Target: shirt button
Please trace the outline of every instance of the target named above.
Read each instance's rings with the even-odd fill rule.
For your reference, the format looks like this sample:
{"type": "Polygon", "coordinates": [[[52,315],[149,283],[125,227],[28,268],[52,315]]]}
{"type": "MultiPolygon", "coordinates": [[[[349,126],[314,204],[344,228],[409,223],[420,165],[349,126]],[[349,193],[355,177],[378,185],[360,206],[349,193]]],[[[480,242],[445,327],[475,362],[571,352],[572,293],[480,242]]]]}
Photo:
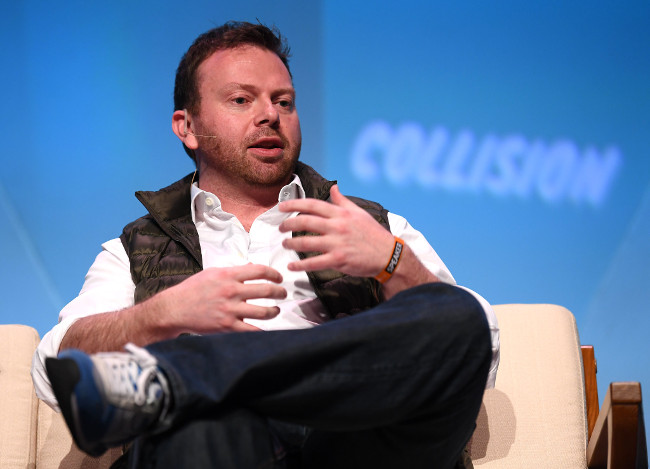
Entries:
{"type": "Polygon", "coordinates": [[[214,200],[211,198],[207,198],[205,203],[206,203],[207,206],[210,207],[214,205],[214,200]]]}

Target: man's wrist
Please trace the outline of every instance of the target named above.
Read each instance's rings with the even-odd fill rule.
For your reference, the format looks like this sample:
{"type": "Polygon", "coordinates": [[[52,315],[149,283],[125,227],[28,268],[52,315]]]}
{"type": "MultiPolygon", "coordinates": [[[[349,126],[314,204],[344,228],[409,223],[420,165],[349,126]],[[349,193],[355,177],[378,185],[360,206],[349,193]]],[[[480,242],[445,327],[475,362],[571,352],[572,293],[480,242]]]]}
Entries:
{"type": "Polygon", "coordinates": [[[393,250],[390,258],[385,268],[379,273],[374,278],[383,284],[391,278],[394,272],[398,265],[403,253],[405,244],[403,240],[395,235],[393,250]]]}

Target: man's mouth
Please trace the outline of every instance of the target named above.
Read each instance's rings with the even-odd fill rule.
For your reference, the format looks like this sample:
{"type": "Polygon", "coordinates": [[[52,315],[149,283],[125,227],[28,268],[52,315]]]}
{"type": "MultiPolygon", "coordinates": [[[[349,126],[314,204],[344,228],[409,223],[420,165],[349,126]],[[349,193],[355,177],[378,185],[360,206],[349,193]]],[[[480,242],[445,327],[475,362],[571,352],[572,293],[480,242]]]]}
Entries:
{"type": "Polygon", "coordinates": [[[277,158],[282,156],[285,145],[282,139],[278,137],[264,137],[254,141],[252,145],[249,146],[249,150],[259,157],[266,158],[277,158]]]}
{"type": "Polygon", "coordinates": [[[284,143],[281,138],[277,137],[265,137],[255,141],[249,148],[274,149],[284,149],[284,143]]]}

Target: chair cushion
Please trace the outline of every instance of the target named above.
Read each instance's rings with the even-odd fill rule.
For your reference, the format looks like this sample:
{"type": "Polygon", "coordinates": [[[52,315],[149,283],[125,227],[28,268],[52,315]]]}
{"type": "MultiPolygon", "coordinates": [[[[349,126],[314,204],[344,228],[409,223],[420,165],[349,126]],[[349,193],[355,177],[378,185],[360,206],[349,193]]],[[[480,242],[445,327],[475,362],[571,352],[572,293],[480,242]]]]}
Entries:
{"type": "Polygon", "coordinates": [[[37,469],[83,468],[88,469],[108,469],[114,460],[122,454],[122,448],[114,448],[97,458],[92,457],[80,451],[74,443],[61,414],[54,411],[43,401],[39,401],[38,413],[37,469]]]}
{"type": "Polygon", "coordinates": [[[500,328],[501,358],[495,388],[486,391],[477,422],[477,428],[470,444],[470,451],[475,467],[504,469],[528,467],[561,468],[586,468],[587,427],[583,369],[579,338],[574,316],[565,308],[553,305],[513,305],[494,306],[500,328]]]}

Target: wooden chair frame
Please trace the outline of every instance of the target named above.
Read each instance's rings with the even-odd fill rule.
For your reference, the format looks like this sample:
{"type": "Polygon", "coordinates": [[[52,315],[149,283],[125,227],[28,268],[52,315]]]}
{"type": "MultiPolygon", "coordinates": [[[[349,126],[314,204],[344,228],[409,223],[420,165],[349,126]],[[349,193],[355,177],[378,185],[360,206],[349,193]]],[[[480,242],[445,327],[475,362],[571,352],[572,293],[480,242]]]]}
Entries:
{"type": "Polygon", "coordinates": [[[610,384],[601,409],[599,410],[598,390],[596,377],[597,367],[593,346],[581,346],[584,368],[588,429],[587,466],[591,469],[648,469],[647,449],[642,404],[641,386],[639,382],[615,382],[610,384]]]}

